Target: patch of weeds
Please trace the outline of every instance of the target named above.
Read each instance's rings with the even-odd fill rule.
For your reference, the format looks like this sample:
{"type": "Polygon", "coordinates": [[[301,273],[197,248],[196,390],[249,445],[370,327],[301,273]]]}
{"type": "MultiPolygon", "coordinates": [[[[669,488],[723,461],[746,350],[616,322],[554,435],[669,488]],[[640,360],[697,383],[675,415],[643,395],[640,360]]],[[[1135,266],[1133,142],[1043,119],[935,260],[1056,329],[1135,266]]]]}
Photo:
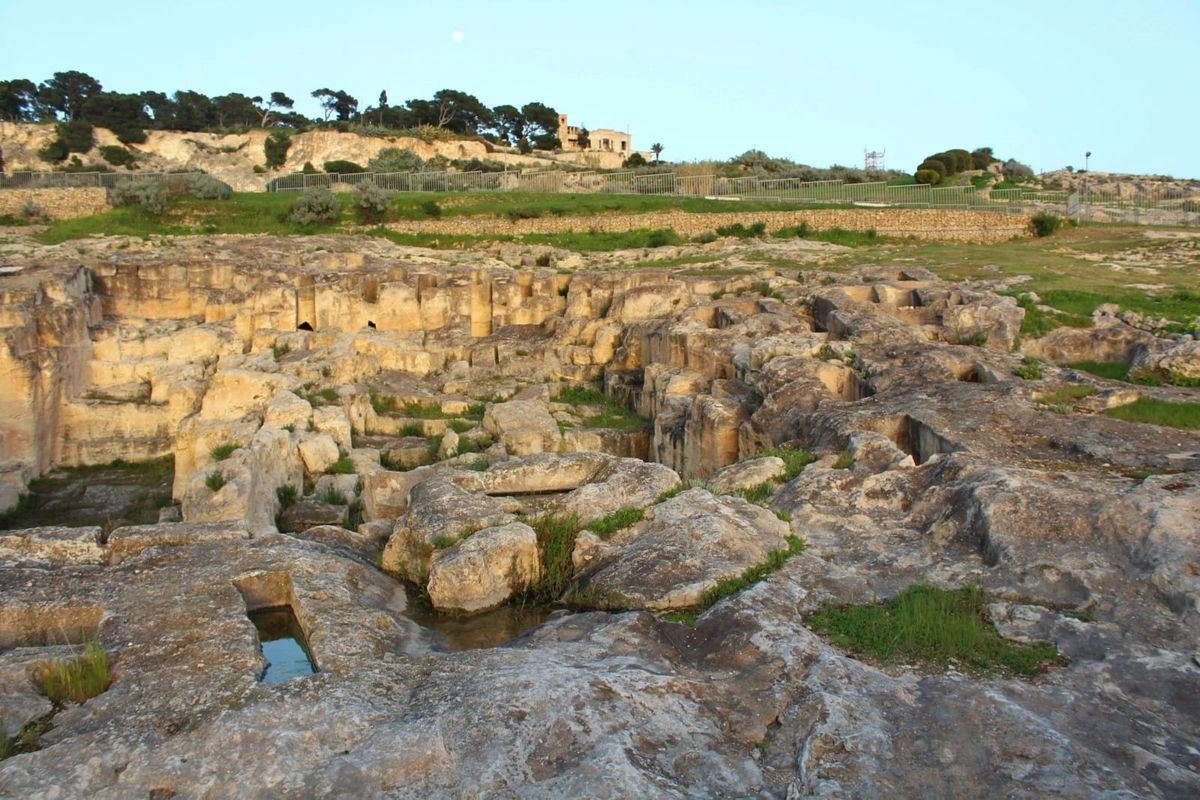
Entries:
{"type": "Polygon", "coordinates": [[[542,578],[526,592],[526,599],[533,602],[550,603],[562,596],[574,574],[572,558],[576,537],[582,525],[577,514],[562,516],[548,513],[531,523],[537,535],[539,551],[542,563],[542,578]]]}
{"type": "Polygon", "coordinates": [[[721,237],[732,237],[741,239],[756,238],[762,238],[765,234],[766,226],[765,222],[758,221],[747,227],[740,223],[735,223],[728,226],[721,226],[716,228],[716,234],[721,237]]]}
{"type": "Polygon", "coordinates": [[[584,420],[584,426],[590,428],[614,429],[624,431],[633,431],[642,430],[648,427],[649,421],[623,408],[614,407],[604,411],[600,414],[589,417],[584,420]]]}
{"type": "Polygon", "coordinates": [[[659,495],[654,504],[656,504],[664,502],[673,498],[684,491],[693,488],[687,483],[682,483],[671,489],[666,490],[659,495]]]}
{"type": "Polygon", "coordinates": [[[806,237],[812,240],[821,241],[848,247],[859,247],[877,243],[879,238],[875,229],[869,229],[865,231],[854,231],[836,227],[815,232],[806,237]]]}
{"type": "Polygon", "coordinates": [[[460,434],[472,429],[476,426],[468,421],[460,419],[455,419],[448,422],[448,427],[456,433],[460,434]]]}
{"type": "Polygon", "coordinates": [[[464,437],[459,439],[456,449],[456,455],[463,455],[473,453],[478,453],[482,452],[482,448],[478,441],[470,439],[464,437]]]}
{"type": "Polygon", "coordinates": [[[1023,357],[1019,366],[1015,367],[1012,371],[1015,376],[1025,380],[1037,380],[1042,378],[1043,374],[1042,363],[1039,359],[1029,356],[1023,357]]]}
{"type": "Polygon", "coordinates": [[[854,461],[853,454],[848,450],[843,450],[832,466],[833,469],[848,469],[853,466],[854,461]]]}
{"type": "Polygon", "coordinates": [[[371,393],[370,398],[371,405],[376,414],[383,415],[395,412],[398,404],[396,397],[371,393]]]}
{"type": "Polygon", "coordinates": [[[726,293],[726,290],[722,289],[713,291],[710,295],[710,299],[714,301],[720,300],[726,293]]]}
{"type": "Polygon", "coordinates": [[[773,495],[775,488],[771,482],[764,482],[750,488],[744,489],[739,491],[740,496],[752,504],[763,505],[773,495]]]}
{"type": "Polygon", "coordinates": [[[357,531],[358,527],[363,523],[363,505],[361,500],[357,499],[349,503],[348,508],[347,522],[344,527],[348,530],[357,531]]]}
{"type": "Polygon", "coordinates": [[[486,456],[479,456],[466,467],[467,469],[475,471],[486,471],[489,465],[489,462],[486,456]]]}
{"type": "Polygon", "coordinates": [[[1200,429],[1200,403],[1190,402],[1176,402],[1164,401],[1152,398],[1142,397],[1133,403],[1109,409],[1105,412],[1108,416],[1125,421],[1145,423],[1183,429],[1200,429]]]}
{"type": "Polygon", "coordinates": [[[792,521],[792,515],[789,511],[775,511],[777,518],[784,522],[789,523],[792,521]]]}
{"type": "Polygon", "coordinates": [[[398,435],[405,437],[423,437],[424,433],[424,427],[419,423],[414,422],[412,423],[407,423],[399,428],[398,435]]]}
{"type": "Polygon", "coordinates": [[[644,511],[640,508],[623,508],[611,514],[594,520],[585,527],[603,539],[607,539],[616,532],[644,519],[644,511]]]}
{"type": "Polygon", "coordinates": [[[436,419],[444,419],[450,416],[443,411],[440,406],[430,406],[419,403],[408,403],[403,406],[401,414],[408,418],[435,420],[436,419]]]}
{"type": "Polygon", "coordinates": [[[86,644],[82,655],[74,658],[57,660],[46,664],[37,680],[38,690],[54,703],[60,705],[67,702],[81,703],[104,692],[111,683],[108,654],[98,642],[91,641],[86,644]]]}
{"type": "Polygon", "coordinates": [[[352,461],[349,456],[343,456],[326,469],[326,474],[354,474],[354,466],[352,461]]]}
{"type": "Polygon", "coordinates": [[[285,355],[290,352],[290,345],[286,343],[281,344],[276,344],[272,346],[272,352],[275,361],[279,361],[285,355]]]}
{"type": "Polygon", "coordinates": [[[564,387],[552,398],[553,402],[568,404],[581,404],[608,405],[611,399],[601,391],[594,389],[578,387],[564,387]]]}
{"type": "Polygon", "coordinates": [[[226,484],[226,480],[220,472],[213,472],[209,473],[205,480],[205,484],[207,488],[214,492],[218,491],[226,484]]]}
{"type": "Polygon", "coordinates": [[[772,289],[768,281],[758,281],[751,285],[751,291],[752,291],[766,298],[771,298],[782,301],[784,297],[780,291],[772,289]]]}
{"type": "Polygon", "coordinates": [[[294,485],[288,484],[277,487],[276,493],[277,498],[282,508],[287,508],[294,504],[297,498],[297,489],[294,485]]]}
{"type": "Polygon", "coordinates": [[[347,496],[333,485],[329,485],[324,493],[320,498],[322,502],[331,505],[348,505],[348,500],[347,496]]]}
{"type": "Polygon", "coordinates": [[[955,336],[953,343],[962,346],[973,346],[982,347],[988,342],[989,336],[986,331],[977,331],[973,333],[965,336],[955,336]]]}
{"type": "Polygon", "coordinates": [[[959,667],[975,672],[1001,672],[1029,676],[1043,672],[1052,664],[1063,662],[1055,646],[1048,643],[1024,644],[1005,639],[999,635],[986,612],[987,598],[981,589],[972,585],[949,591],[923,585],[906,588],[893,599],[877,604],[825,608],[809,616],[806,623],[814,629],[828,634],[839,647],[889,663],[916,661],[939,668],[959,667]]]}
{"type": "Polygon", "coordinates": [[[841,360],[841,354],[828,344],[822,344],[813,357],[818,360],[826,361],[841,360]]]}
{"type": "Polygon", "coordinates": [[[784,481],[790,481],[800,474],[807,465],[813,463],[817,458],[808,451],[779,447],[763,448],[755,454],[753,458],[772,457],[781,458],[785,463],[785,470],[784,481]]]}
{"type": "Polygon", "coordinates": [[[575,424],[571,422],[567,421],[558,421],[557,426],[560,433],[564,433],[575,428],[575,424]]]}
{"type": "Polygon", "coordinates": [[[702,597],[701,608],[707,608],[719,601],[763,580],[783,566],[787,560],[803,551],[806,545],[798,536],[790,535],[786,537],[787,548],[771,551],[763,562],[749,567],[736,577],[723,579],[707,590],[702,597]]]}
{"type": "Polygon", "coordinates": [[[231,443],[225,443],[214,447],[210,450],[210,454],[215,461],[222,461],[228,459],[237,448],[238,450],[238,445],[231,443]]]}
{"type": "Polygon", "coordinates": [[[1076,400],[1095,395],[1097,391],[1096,387],[1090,384],[1071,384],[1059,388],[1051,392],[1040,395],[1037,399],[1038,403],[1046,406],[1071,408],[1076,400]]]}

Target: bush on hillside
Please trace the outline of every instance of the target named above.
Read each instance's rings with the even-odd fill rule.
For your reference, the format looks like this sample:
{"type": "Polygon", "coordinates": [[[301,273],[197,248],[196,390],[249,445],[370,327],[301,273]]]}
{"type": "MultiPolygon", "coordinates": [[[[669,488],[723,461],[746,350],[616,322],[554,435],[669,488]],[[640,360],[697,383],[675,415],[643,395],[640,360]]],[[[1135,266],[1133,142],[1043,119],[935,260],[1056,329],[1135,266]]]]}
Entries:
{"type": "Polygon", "coordinates": [[[317,224],[330,224],[337,221],[340,215],[340,205],[338,200],[329,189],[323,187],[305,190],[292,204],[288,213],[288,221],[297,226],[307,226],[317,224]]]}
{"type": "Polygon", "coordinates": [[[1035,235],[1039,237],[1043,237],[1051,235],[1057,231],[1063,224],[1063,219],[1056,215],[1044,212],[1035,215],[1031,218],[1031,222],[1035,235]]]}
{"type": "Polygon", "coordinates": [[[56,130],[59,140],[65,144],[69,152],[85,153],[91,150],[94,145],[93,125],[82,120],[76,120],[56,124],[56,130]]]}
{"type": "Polygon", "coordinates": [[[232,192],[228,185],[208,175],[185,175],[181,174],[155,178],[146,178],[124,181],[115,185],[109,192],[109,201],[115,207],[140,207],[157,216],[163,213],[172,199],[186,196],[208,200],[227,200],[232,192]]]}
{"type": "Polygon", "coordinates": [[[267,167],[277,169],[285,163],[291,140],[290,134],[286,131],[275,131],[268,136],[264,143],[264,153],[267,167]]]}
{"type": "Polygon", "coordinates": [[[346,160],[334,160],[324,162],[323,166],[326,173],[335,174],[347,174],[364,173],[367,169],[353,162],[346,160]]]}
{"type": "Polygon", "coordinates": [[[356,188],[352,197],[352,205],[360,224],[377,224],[383,220],[391,203],[393,193],[382,189],[373,183],[366,183],[356,188]]]}
{"type": "Polygon", "coordinates": [[[423,160],[411,150],[392,147],[380,150],[375,157],[368,161],[368,171],[375,173],[409,172],[421,171],[425,165],[423,160]]]}
{"type": "Polygon", "coordinates": [[[101,147],[99,151],[103,159],[110,164],[117,166],[124,166],[132,170],[136,165],[136,159],[133,153],[124,147],[115,145],[107,145],[101,147]]]}
{"type": "Polygon", "coordinates": [[[918,169],[915,174],[916,183],[922,184],[937,185],[941,183],[942,177],[937,171],[930,169],[918,169]]]}

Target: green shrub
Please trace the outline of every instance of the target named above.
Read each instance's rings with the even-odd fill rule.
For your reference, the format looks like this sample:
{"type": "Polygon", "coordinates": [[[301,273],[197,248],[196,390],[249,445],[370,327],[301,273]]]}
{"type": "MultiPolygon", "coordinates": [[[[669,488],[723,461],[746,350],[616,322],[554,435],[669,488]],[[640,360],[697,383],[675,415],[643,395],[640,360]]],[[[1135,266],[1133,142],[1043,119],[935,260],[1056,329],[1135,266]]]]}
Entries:
{"type": "Polygon", "coordinates": [[[89,122],[82,120],[73,120],[59,123],[55,126],[58,138],[66,147],[69,152],[85,153],[91,150],[94,145],[93,126],[89,122]]]}
{"type": "Polygon", "coordinates": [[[757,458],[766,457],[779,457],[785,462],[785,470],[784,481],[790,481],[800,474],[807,465],[813,463],[816,459],[814,455],[808,451],[779,447],[763,448],[753,456],[757,458]]]}
{"type": "Polygon", "coordinates": [[[942,179],[942,175],[935,170],[927,168],[920,168],[915,173],[915,178],[918,184],[922,184],[937,185],[941,183],[942,179]]]}
{"type": "Polygon", "coordinates": [[[353,162],[346,160],[333,160],[324,162],[323,167],[325,172],[331,174],[354,174],[367,172],[366,168],[353,162]]]}
{"type": "Polygon", "coordinates": [[[425,162],[411,150],[392,147],[380,150],[375,157],[368,161],[368,170],[375,173],[413,172],[422,171],[425,167],[425,162]]]}
{"type": "Polygon", "coordinates": [[[286,343],[279,343],[272,345],[272,352],[275,361],[279,361],[285,355],[290,352],[290,344],[286,343]]]}
{"type": "Polygon", "coordinates": [[[663,229],[650,230],[647,235],[646,242],[646,247],[651,248],[658,248],[672,245],[678,243],[678,237],[673,230],[663,229]]]}
{"type": "Polygon", "coordinates": [[[98,642],[92,641],[86,644],[82,655],[75,658],[57,660],[46,664],[38,681],[38,690],[54,703],[60,705],[67,702],[81,703],[104,692],[111,683],[108,655],[98,642]]]}
{"type": "Polygon", "coordinates": [[[873,656],[885,662],[926,663],[942,668],[957,667],[977,672],[999,671],[1029,676],[1043,671],[1047,665],[1062,661],[1053,644],[1042,642],[1027,644],[1010,641],[999,635],[987,614],[987,598],[978,587],[967,586],[952,592],[918,584],[904,590],[891,600],[872,605],[828,607],[813,614],[806,621],[811,628],[828,633],[836,644],[851,651],[873,656]]]}
{"type": "Polygon", "coordinates": [[[288,221],[294,225],[303,227],[313,225],[334,223],[339,219],[341,209],[339,201],[329,189],[321,187],[306,190],[291,204],[288,214],[288,221]]]}
{"type": "Polygon", "coordinates": [[[285,163],[291,144],[291,137],[289,133],[281,130],[272,132],[266,139],[264,143],[264,154],[267,167],[277,169],[285,163]]]}
{"type": "Polygon", "coordinates": [[[279,502],[282,508],[287,508],[294,504],[298,494],[297,489],[294,485],[286,484],[277,488],[276,493],[279,502]]]}
{"type": "Polygon", "coordinates": [[[53,163],[61,162],[66,159],[69,154],[66,144],[60,139],[55,138],[38,150],[38,154],[39,158],[45,161],[53,163]]]}
{"type": "Polygon", "coordinates": [[[100,148],[99,153],[105,161],[115,166],[124,166],[131,169],[136,166],[136,159],[133,153],[124,147],[116,145],[105,145],[100,148]]]}
{"type": "Polygon", "coordinates": [[[214,492],[218,491],[227,483],[221,473],[215,471],[208,474],[205,481],[207,488],[214,492]]]}
{"type": "Polygon", "coordinates": [[[530,524],[536,532],[542,567],[542,576],[538,583],[528,590],[527,597],[537,602],[548,603],[558,600],[563,594],[574,574],[572,558],[576,538],[581,525],[577,515],[560,516],[552,514],[546,514],[530,524]]]}
{"type": "Polygon", "coordinates": [[[761,505],[766,503],[774,493],[775,487],[771,482],[764,482],[753,487],[741,490],[739,494],[749,502],[761,505]]]}
{"type": "Polygon", "coordinates": [[[1049,236],[1056,232],[1063,224],[1063,219],[1056,215],[1045,212],[1041,212],[1031,217],[1031,225],[1036,236],[1041,237],[1049,236]]]}
{"type": "Polygon", "coordinates": [[[721,226],[716,228],[716,232],[718,236],[727,237],[733,237],[742,239],[753,238],[761,238],[765,233],[766,226],[764,222],[756,222],[747,227],[738,222],[728,226],[721,226]]]}
{"type": "Polygon", "coordinates": [[[373,183],[367,183],[356,188],[352,197],[352,205],[360,224],[377,224],[383,220],[390,205],[393,197],[393,193],[385,190],[373,183]]]}
{"type": "Polygon", "coordinates": [[[238,450],[238,445],[231,443],[225,443],[212,448],[210,452],[215,461],[222,461],[228,459],[237,448],[238,450]]]}
{"type": "Polygon", "coordinates": [[[311,161],[306,161],[302,167],[301,174],[306,175],[313,175],[320,174],[320,171],[313,165],[311,161]]]}
{"type": "Polygon", "coordinates": [[[420,209],[424,216],[431,219],[436,219],[440,218],[442,214],[442,210],[439,204],[433,200],[426,200],[419,205],[420,209]]]}
{"type": "Polygon", "coordinates": [[[158,178],[143,178],[119,181],[109,192],[110,203],[115,207],[139,207],[156,216],[164,213],[171,199],[188,196],[206,200],[227,200],[232,192],[228,185],[208,175],[172,175],[158,178]]]}

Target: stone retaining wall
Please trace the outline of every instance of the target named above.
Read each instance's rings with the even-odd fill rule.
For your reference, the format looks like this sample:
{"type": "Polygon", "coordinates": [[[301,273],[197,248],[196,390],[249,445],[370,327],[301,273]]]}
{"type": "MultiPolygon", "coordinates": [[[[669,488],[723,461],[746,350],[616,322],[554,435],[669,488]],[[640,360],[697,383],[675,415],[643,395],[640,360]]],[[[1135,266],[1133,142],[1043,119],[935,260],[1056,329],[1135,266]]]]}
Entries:
{"type": "Polygon", "coordinates": [[[980,211],[888,208],[884,209],[829,209],[764,212],[728,212],[699,214],[676,211],[641,214],[618,214],[577,217],[552,217],[517,220],[471,217],[391,223],[386,227],[402,233],[510,235],[593,231],[602,232],[619,232],[636,229],[672,229],[682,236],[691,237],[714,231],[718,227],[740,223],[747,226],[762,221],[770,231],[804,222],[817,231],[836,227],[861,231],[873,229],[881,236],[936,241],[996,242],[1032,235],[1027,215],[980,211]]]}
{"type": "Polygon", "coordinates": [[[6,189],[0,190],[0,216],[22,217],[30,204],[51,219],[66,219],[93,215],[110,209],[106,189],[101,187],[82,187],[78,188],[6,189]]]}

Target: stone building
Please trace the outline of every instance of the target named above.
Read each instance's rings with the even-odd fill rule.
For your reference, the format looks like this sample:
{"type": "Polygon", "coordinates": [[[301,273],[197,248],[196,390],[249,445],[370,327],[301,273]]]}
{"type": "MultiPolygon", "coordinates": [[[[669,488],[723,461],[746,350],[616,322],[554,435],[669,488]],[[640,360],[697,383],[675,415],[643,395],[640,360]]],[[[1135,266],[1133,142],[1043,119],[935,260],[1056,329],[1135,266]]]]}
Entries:
{"type": "Polygon", "coordinates": [[[620,154],[624,158],[633,152],[631,134],[612,129],[597,129],[588,131],[588,140],[586,146],[580,146],[579,138],[582,128],[569,124],[567,115],[561,113],[558,118],[558,136],[564,150],[569,151],[608,152],[620,154]]]}

